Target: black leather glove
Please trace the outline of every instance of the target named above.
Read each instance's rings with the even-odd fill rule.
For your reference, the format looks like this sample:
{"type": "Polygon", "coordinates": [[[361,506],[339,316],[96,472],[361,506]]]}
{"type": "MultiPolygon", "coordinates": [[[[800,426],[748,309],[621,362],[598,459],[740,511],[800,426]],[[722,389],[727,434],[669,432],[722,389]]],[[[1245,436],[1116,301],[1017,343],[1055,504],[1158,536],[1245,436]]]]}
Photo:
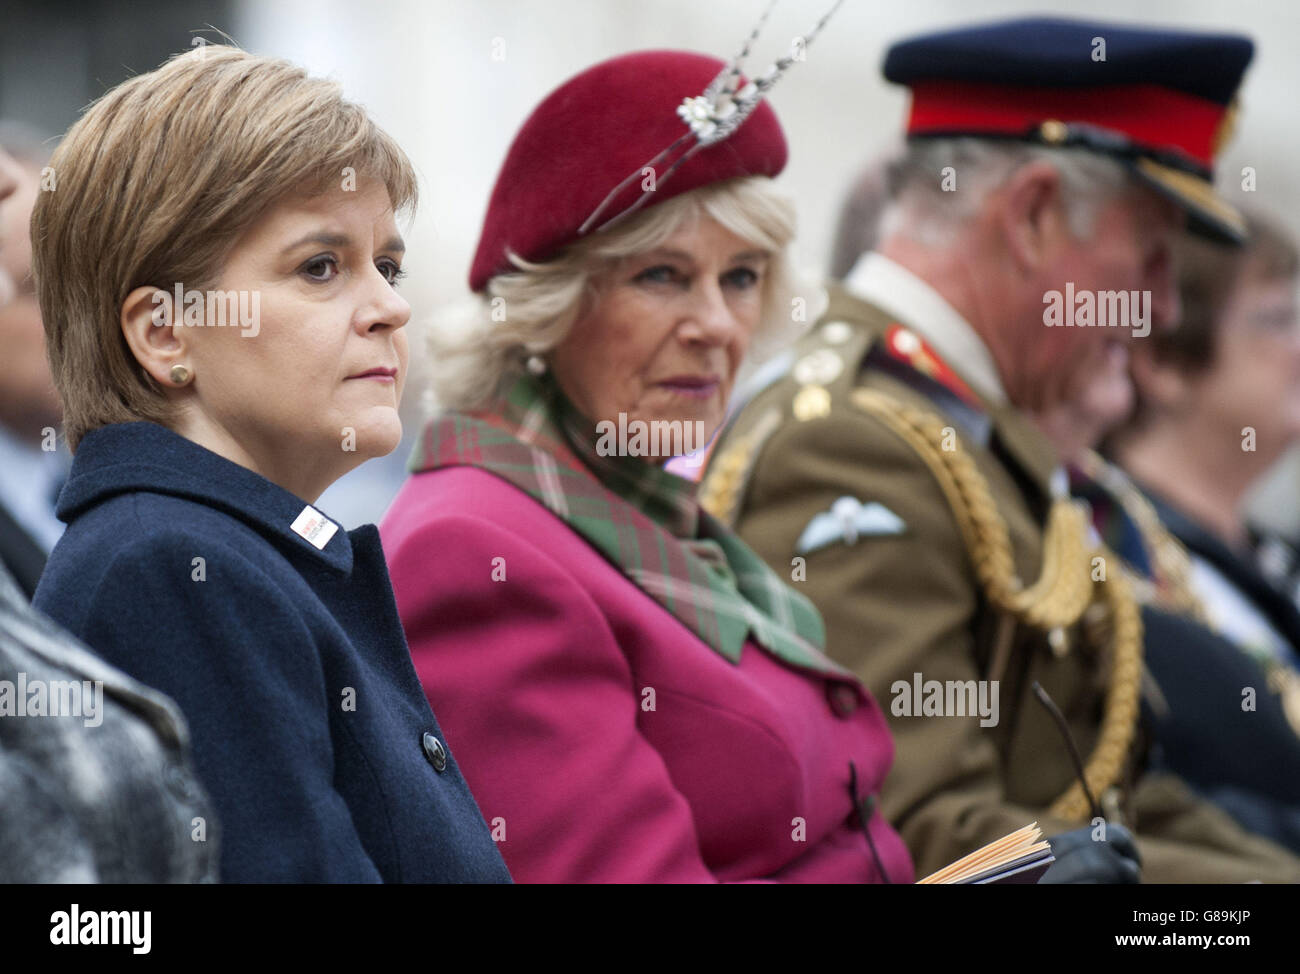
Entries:
{"type": "Polygon", "coordinates": [[[1141,861],[1133,836],[1122,826],[1108,823],[1105,827],[1106,840],[1098,841],[1093,838],[1093,827],[1087,827],[1059,834],[1048,839],[1056,860],[1039,879],[1039,884],[1135,884],[1140,882],[1141,861]]]}

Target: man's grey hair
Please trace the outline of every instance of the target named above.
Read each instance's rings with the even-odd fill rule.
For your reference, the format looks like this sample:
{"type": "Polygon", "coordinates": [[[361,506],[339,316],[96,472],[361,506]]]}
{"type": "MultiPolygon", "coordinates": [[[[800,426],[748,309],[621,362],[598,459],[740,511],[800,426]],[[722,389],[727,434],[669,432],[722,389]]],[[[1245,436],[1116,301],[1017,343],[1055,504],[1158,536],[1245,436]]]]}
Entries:
{"type": "Polygon", "coordinates": [[[835,280],[843,280],[851,271],[862,254],[874,249],[879,242],[882,216],[889,203],[889,173],[905,151],[900,143],[871,160],[860,172],[846,195],[841,208],[833,241],[829,276],[835,280]]]}
{"type": "Polygon", "coordinates": [[[1137,184],[1120,161],[1083,148],[1052,148],[1015,141],[960,137],[915,139],[888,170],[889,203],[881,217],[879,235],[881,239],[897,233],[928,245],[939,246],[950,243],[956,231],[980,209],[990,193],[1005,183],[1011,175],[1025,165],[1043,160],[1053,165],[1061,175],[1070,229],[1078,239],[1090,236],[1098,211],[1107,201],[1137,184]]]}

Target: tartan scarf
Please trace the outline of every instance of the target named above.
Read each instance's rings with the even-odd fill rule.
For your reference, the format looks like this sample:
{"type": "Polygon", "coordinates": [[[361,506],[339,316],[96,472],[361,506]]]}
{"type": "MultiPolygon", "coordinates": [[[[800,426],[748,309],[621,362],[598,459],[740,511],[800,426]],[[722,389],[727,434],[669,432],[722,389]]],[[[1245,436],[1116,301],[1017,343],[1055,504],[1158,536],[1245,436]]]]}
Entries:
{"type": "Polygon", "coordinates": [[[599,455],[596,445],[596,426],[574,408],[550,376],[523,375],[491,407],[471,413],[447,412],[434,417],[425,427],[408,466],[413,473],[462,464],[483,469],[518,487],[561,519],[709,646],[736,665],[747,637],[786,664],[827,676],[852,678],[852,674],[824,654],[825,634],[820,614],[809,600],[786,584],[728,528],[700,508],[695,498],[695,484],[635,457],[599,455]]]}

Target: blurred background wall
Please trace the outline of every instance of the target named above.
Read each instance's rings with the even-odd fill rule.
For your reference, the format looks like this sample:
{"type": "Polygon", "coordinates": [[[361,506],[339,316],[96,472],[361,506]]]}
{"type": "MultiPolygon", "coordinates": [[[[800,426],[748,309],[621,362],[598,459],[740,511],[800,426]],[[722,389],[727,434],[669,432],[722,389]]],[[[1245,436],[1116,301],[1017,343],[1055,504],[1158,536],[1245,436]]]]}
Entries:
{"type": "MultiPolygon", "coordinates": [[[[249,51],[289,58],[316,73],[337,78],[404,146],[422,176],[421,208],[408,230],[405,294],[413,306],[412,349],[423,348],[418,333],[442,306],[466,297],[465,277],[495,173],[516,128],[542,96],[575,72],[606,57],[636,49],[681,46],[729,58],[762,10],[765,0],[375,0],[264,0],[28,3],[0,0],[0,118],[19,119],[57,135],[69,126],[87,102],[122,80],[192,46],[196,35],[218,42],[222,30],[249,51]]],[[[1258,52],[1245,84],[1240,125],[1220,168],[1220,182],[1231,199],[1267,210],[1300,234],[1300,132],[1296,108],[1300,92],[1300,2],[1292,0],[1054,0],[1050,8],[1013,0],[914,0],[904,5],[848,0],[827,29],[771,95],[791,143],[791,163],[780,181],[800,206],[801,235],[796,252],[801,265],[824,272],[842,194],[862,164],[897,139],[906,108],[906,95],[878,77],[887,44],[910,33],[992,18],[1047,14],[1242,32],[1254,38],[1258,52]],[[1257,191],[1242,192],[1240,171],[1255,168],[1257,191]]],[[[404,449],[387,462],[372,461],[322,499],[322,507],[348,525],[379,516],[400,475],[404,449]]],[[[752,56],[751,67],[761,70],[824,12],[830,0],[781,0],[752,56]]],[[[1263,516],[1293,526],[1300,520],[1297,460],[1260,503],[1263,516]]],[[[419,416],[421,378],[414,368],[408,388],[408,433],[414,433],[419,416]]]]}

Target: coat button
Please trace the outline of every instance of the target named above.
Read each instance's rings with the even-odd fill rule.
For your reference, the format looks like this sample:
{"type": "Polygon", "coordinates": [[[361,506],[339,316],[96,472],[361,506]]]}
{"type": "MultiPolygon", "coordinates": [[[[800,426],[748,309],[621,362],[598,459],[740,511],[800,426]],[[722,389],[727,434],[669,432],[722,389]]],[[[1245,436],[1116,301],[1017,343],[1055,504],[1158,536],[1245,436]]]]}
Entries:
{"type": "Polygon", "coordinates": [[[447,752],[441,741],[432,733],[426,732],[422,740],[424,752],[435,770],[440,773],[445,771],[447,764],[447,752]]]}
{"type": "Polygon", "coordinates": [[[833,683],[828,688],[828,695],[831,707],[834,713],[841,718],[847,718],[853,714],[859,705],[857,693],[853,687],[844,683],[833,683]]]}

